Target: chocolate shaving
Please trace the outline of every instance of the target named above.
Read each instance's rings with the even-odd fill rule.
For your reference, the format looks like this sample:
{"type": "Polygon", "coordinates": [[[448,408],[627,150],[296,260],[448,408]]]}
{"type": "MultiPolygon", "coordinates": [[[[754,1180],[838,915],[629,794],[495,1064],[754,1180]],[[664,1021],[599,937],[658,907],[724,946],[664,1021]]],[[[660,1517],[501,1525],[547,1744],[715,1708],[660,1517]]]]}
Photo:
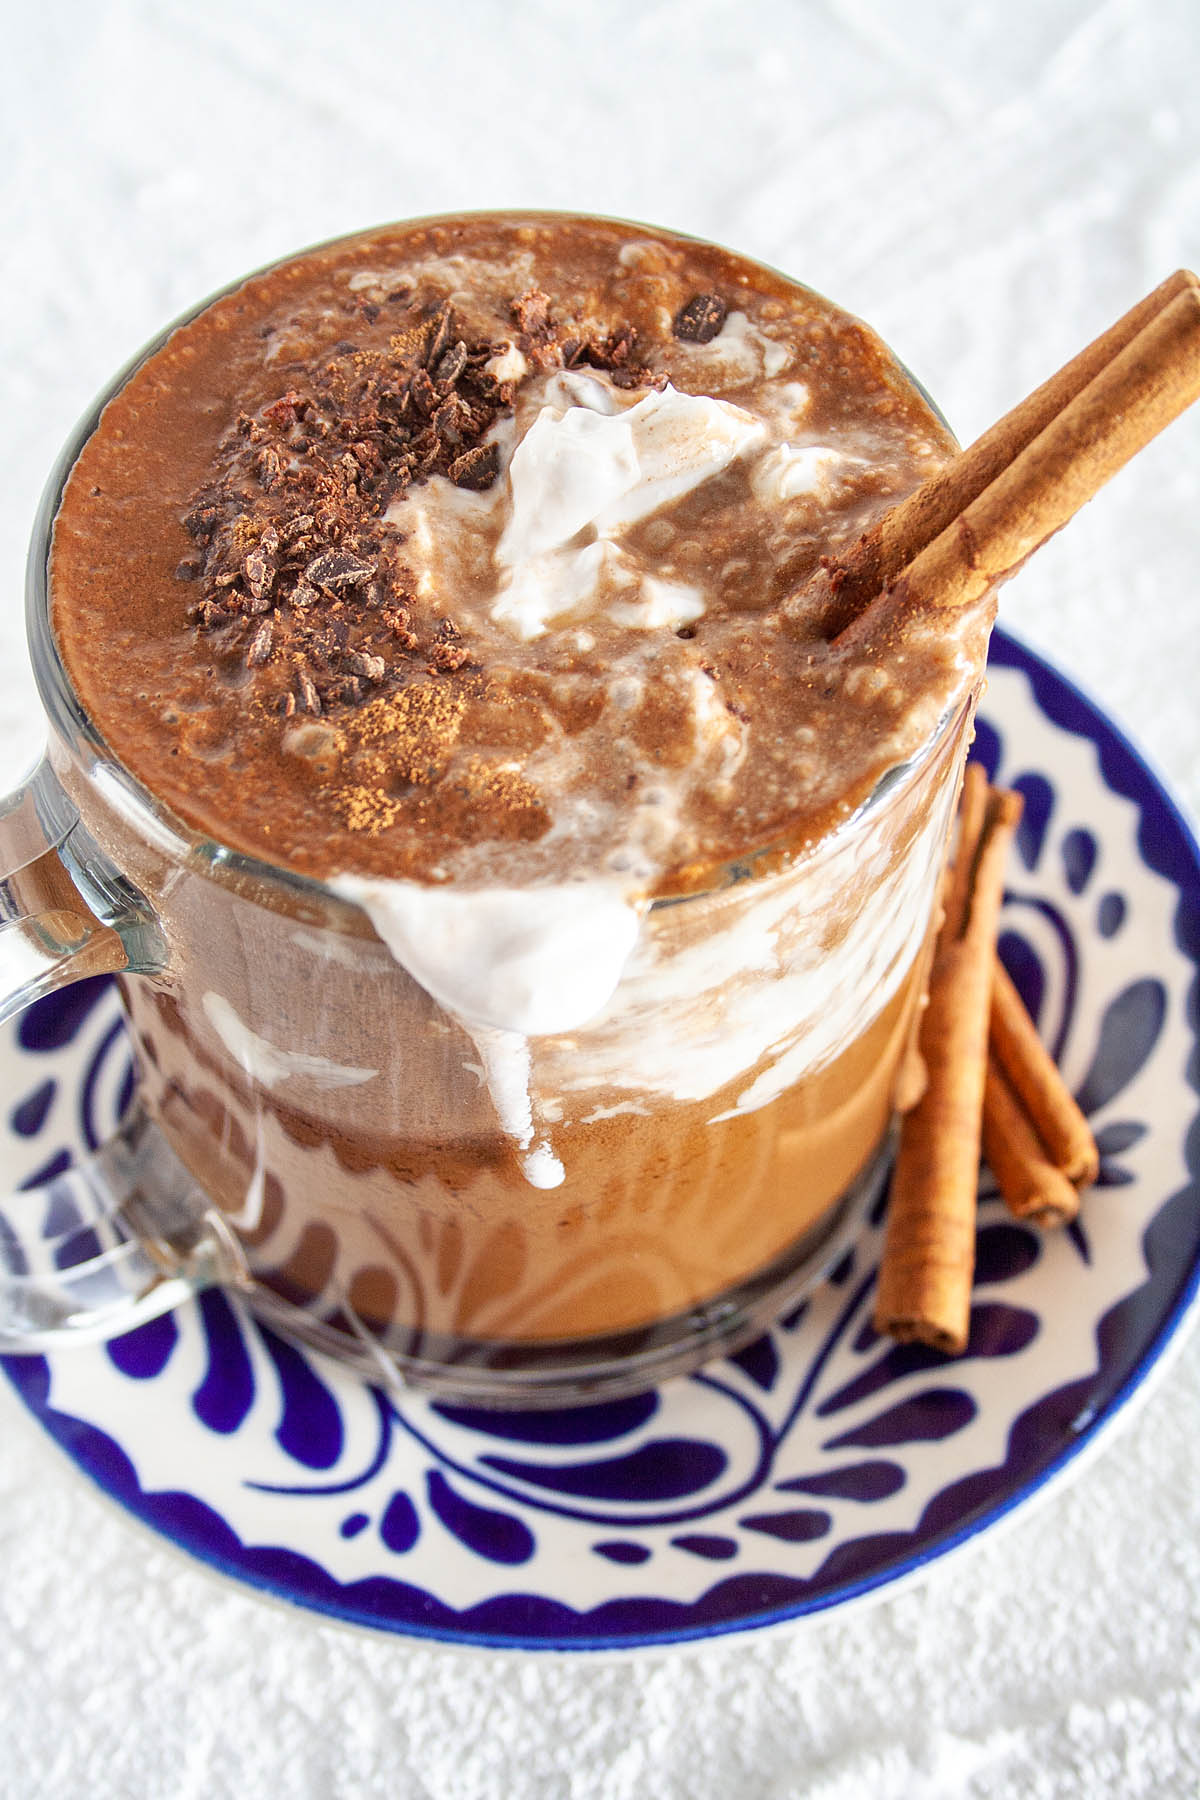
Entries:
{"type": "Polygon", "coordinates": [[[440,438],[456,445],[462,443],[465,432],[469,430],[472,416],[470,408],[453,392],[435,411],[432,422],[435,431],[440,438]]]}
{"type": "Polygon", "coordinates": [[[427,369],[437,364],[449,344],[452,333],[452,316],[450,307],[445,307],[437,314],[433,332],[425,352],[424,360],[427,369]]]}
{"type": "Polygon", "coordinates": [[[197,543],[208,544],[224,515],[222,506],[215,500],[202,496],[183,518],[184,528],[197,543]]]}
{"type": "Polygon", "coordinates": [[[287,392],[262,410],[262,418],[270,423],[285,427],[302,417],[307,407],[306,401],[294,389],[287,392]]]}
{"type": "Polygon", "coordinates": [[[596,335],[572,342],[568,367],[588,366],[608,373],[614,385],[623,388],[646,386],[661,388],[667,380],[666,374],[653,372],[639,357],[636,334],[631,328],[625,327],[602,336],[596,335]]]}
{"type": "Polygon", "coordinates": [[[716,294],[696,294],[689,299],[676,315],[672,326],[673,334],[681,341],[702,344],[708,343],[719,334],[726,320],[727,308],[724,301],[716,294]]]}
{"type": "Polygon", "coordinates": [[[256,599],[265,595],[273,580],[275,571],[260,548],[247,556],[244,566],[244,573],[249,592],[256,599]]]}
{"type": "Polygon", "coordinates": [[[499,472],[499,450],[496,444],[476,446],[464,452],[450,466],[449,477],[457,486],[475,491],[484,491],[492,485],[499,472]]]}
{"type": "Polygon", "coordinates": [[[430,417],[437,404],[437,394],[432,380],[426,368],[418,368],[412,376],[409,386],[409,394],[412,404],[423,418],[430,417]]]}
{"type": "Polygon", "coordinates": [[[459,379],[467,365],[468,351],[464,341],[460,340],[441,357],[434,371],[434,378],[439,386],[449,388],[459,379]]]}
{"type": "Polygon", "coordinates": [[[266,491],[270,492],[280,480],[286,468],[286,462],[280,451],[273,445],[265,445],[259,452],[254,466],[259,480],[266,491]]]}
{"type": "Polygon", "coordinates": [[[365,652],[351,651],[346,655],[346,663],[355,674],[375,684],[381,682],[385,678],[387,666],[383,657],[365,652]]]}
{"type": "Polygon", "coordinates": [[[322,704],[316,686],[307,670],[302,667],[297,670],[297,684],[299,689],[300,703],[303,710],[318,717],[322,711],[322,704]]]}
{"type": "Polygon", "coordinates": [[[306,566],[304,574],[307,581],[330,595],[346,589],[358,587],[370,581],[375,572],[375,566],[360,562],[348,552],[331,550],[322,553],[306,566]]]}
{"type": "Polygon", "coordinates": [[[273,636],[273,625],[271,619],[265,618],[259,624],[247,649],[245,659],[246,665],[251,668],[263,665],[269,658],[271,652],[273,636]]]}
{"type": "Polygon", "coordinates": [[[530,289],[512,302],[512,315],[520,331],[533,339],[549,335],[552,303],[549,296],[541,290],[530,289]]]}
{"type": "Polygon", "coordinates": [[[431,647],[429,658],[430,665],[436,672],[449,673],[457,672],[472,661],[470,654],[462,645],[438,642],[431,647]]]}

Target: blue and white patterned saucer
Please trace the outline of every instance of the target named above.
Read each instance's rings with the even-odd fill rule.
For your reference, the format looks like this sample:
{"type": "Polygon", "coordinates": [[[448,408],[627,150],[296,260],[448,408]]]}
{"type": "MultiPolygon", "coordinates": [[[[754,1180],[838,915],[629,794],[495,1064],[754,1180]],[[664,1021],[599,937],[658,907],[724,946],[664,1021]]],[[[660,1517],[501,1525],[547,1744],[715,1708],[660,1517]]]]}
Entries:
{"type": "MultiPolygon", "coordinates": [[[[107,1345],[1,1362],[17,1394],[80,1469],[130,1512],[202,1561],[250,1586],[331,1617],[397,1634],[470,1644],[560,1650],[647,1646],[763,1627],[839,1605],[915,1571],[999,1520],[1067,1467],[1131,1398],[1180,1327],[1197,1291],[1200,1249],[1194,983],[1200,952],[1200,856],[1186,826],[1131,747],[1075,689],[1029,652],[998,634],[975,754],[1027,803],[1003,918],[1002,950],[1098,1134],[1104,1168],[1074,1227],[1046,1237],[1011,1220],[985,1184],[969,1350],[956,1360],[877,1339],[869,1322],[880,1236],[877,1218],[823,1288],[745,1352],[633,1399],[559,1412],[495,1413],[385,1394],[362,1377],[280,1339],[217,1291],[107,1345]]],[[[108,1132],[130,1093],[130,1059],[110,987],[88,982],[36,1004],[9,1032],[0,1056],[7,1106],[0,1173],[9,1186],[43,1183],[108,1132]]]]}

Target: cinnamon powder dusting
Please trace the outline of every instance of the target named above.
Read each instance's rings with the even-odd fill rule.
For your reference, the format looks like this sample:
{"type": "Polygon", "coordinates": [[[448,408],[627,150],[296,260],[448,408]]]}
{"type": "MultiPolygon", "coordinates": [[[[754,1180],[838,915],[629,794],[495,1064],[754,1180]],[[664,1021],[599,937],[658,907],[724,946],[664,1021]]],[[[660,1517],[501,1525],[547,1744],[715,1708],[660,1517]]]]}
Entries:
{"type": "Polygon", "coordinates": [[[435,782],[444,773],[460,731],[466,700],[459,688],[432,682],[414,684],[377,698],[345,716],[339,732],[342,768],[352,778],[333,784],[330,796],[336,813],[349,830],[374,835],[396,823],[403,811],[399,792],[435,782]]]}

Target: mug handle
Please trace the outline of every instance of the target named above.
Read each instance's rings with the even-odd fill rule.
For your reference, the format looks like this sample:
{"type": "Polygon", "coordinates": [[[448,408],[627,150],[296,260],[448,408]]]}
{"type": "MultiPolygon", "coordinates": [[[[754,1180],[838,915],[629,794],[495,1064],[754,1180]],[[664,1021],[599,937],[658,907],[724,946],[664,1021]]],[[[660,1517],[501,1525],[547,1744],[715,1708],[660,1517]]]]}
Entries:
{"type": "MultiPolygon", "coordinates": [[[[241,1254],[203,1193],[136,1100],[111,1139],[48,1183],[0,1197],[0,1353],[39,1352],[71,1342],[90,1342],[118,1334],[174,1308],[207,1285],[233,1280],[240,1285],[241,1254]]],[[[149,902],[100,852],[45,757],[22,787],[0,804],[0,1024],[47,994],[85,977],[118,973],[153,973],[166,967],[166,945],[149,902]]]]}

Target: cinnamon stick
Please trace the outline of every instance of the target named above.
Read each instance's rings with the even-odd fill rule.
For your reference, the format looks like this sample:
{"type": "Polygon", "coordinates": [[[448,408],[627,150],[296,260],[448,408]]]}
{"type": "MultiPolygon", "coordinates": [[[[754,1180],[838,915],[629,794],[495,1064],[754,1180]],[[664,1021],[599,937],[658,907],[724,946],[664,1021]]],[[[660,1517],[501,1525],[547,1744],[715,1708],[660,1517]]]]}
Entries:
{"type": "Polygon", "coordinates": [[[1200,395],[1200,290],[1186,289],[1143,329],[904,571],[907,597],[920,604],[946,608],[969,604],[1011,574],[1136,454],[1200,395]]]}
{"type": "Polygon", "coordinates": [[[1178,270],[973,442],[965,450],[881,518],[833,572],[841,620],[846,624],[877,594],[892,584],[905,566],[964,510],[1177,295],[1200,286],[1196,276],[1188,270],[1178,270]]]}
{"type": "MultiPolygon", "coordinates": [[[[990,792],[986,773],[981,764],[971,761],[965,766],[958,810],[958,833],[955,854],[943,886],[942,909],[944,918],[938,934],[956,937],[962,934],[969,914],[974,865],[985,831],[990,792]]],[[[938,952],[935,948],[935,970],[938,952]]]]}
{"type": "Polygon", "coordinates": [[[989,1057],[983,1104],[982,1143],[984,1155],[1012,1215],[1047,1228],[1069,1223],[1079,1210],[1079,1191],[1062,1169],[1053,1163],[997,1057],[989,1057]]]}
{"type": "Polygon", "coordinates": [[[1033,552],[1066,523],[1114,474],[1200,395],[1200,285],[1185,284],[1001,471],[901,568],[891,585],[878,593],[838,636],[869,634],[900,601],[934,609],[967,606],[1013,574],[1033,552]]]}
{"type": "Polygon", "coordinates": [[[928,1001],[920,1031],[920,1049],[928,1071],[927,1091],[902,1123],[875,1308],[875,1328],[902,1341],[917,1340],[949,1353],[962,1352],[967,1340],[974,1259],[975,1213],[995,940],[1006,855],[1023,806],[1020,794],[990,789],[977,765],[969,765],[964,784],[959,840],[934,955],[928,1001]]]}
{"type": "Polygon", "coordinates": [[[1020,1103],[1044,1149],[1044,1156],[1076,1187],[1092,1185],[1099,1173],[1099,1154],[1091,1128],[1071,1094],[1024,1005],[1017,988],[999,960],[994,975],[989,1035],[992,1053],[1020,1103]]]}

